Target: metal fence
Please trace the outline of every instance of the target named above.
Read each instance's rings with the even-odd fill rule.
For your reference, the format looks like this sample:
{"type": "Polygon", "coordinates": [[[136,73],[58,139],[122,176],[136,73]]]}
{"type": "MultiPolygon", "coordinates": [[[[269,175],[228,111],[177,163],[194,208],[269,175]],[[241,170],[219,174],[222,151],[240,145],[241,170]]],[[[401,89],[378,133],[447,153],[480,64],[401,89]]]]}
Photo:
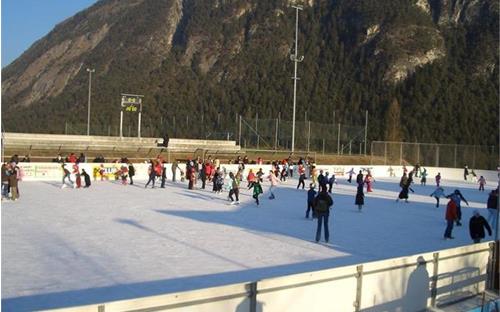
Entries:
{"type": "Polygon", "coordinates": [[[467,165],[471,168],[488,169],[496,169],[498,162],[498,152],[495,146],[465,145],[451,144],[416,143],[402,142],[378,141],[371,141],[371,148],[372,164],[419,164],[428,166],[441,167],[449,167],[458,168],[467,165]]]}
{"type": "MultiPolygon", "coordinates": [[[[336,123],[327,124],[308,121],[300,121],[295,123],[295,149],[309,152],[314,151],[319,153],[340,154],[348,155],[359,154],[365,154],[366,150],[365,139],[366,126],[355,126],[336,123]]],[[[279,119],[254,119],[240,118],[237,140],[243,148],[248,148],[282,150],[290,150],[292,139],[292,122],[279,119]]]]}
{"type": "MultiPolygon", "coordinates": [[[[190,139],[202,139],[235,140],[242,148],[249,149],[282,150],[290,150],[292,138],[292,122],[277,118],[273,119],[245,118],[237,115],[226,119],[218,118],[214,122],[205,120],[201,116],[198,121],[190,117],[162,119],[155,121],[145,117],[141,125],[140,137],[163,137],[167,132],[172,137],[180,137],[190,139]]],[[[295,129],[295,149],[300,151],[346,155],[366,154],[366,146],[365,142],[366,126],[356,126],[338,123],[327,124],[308,121],[297,121],[295,129]]],[[[90,135],[120,136],[119,124],[110,124],[102,126],[91,125],[90,135]]],[[[123,136],[130,137],[138,137],[138,128],[136,119],[125,120],[123,128],[123,136]]],[[[64,132],[66,134],[79,135],[86,134],[87,125],[82,123],[78,124],[66,122],[64,132]]]]}

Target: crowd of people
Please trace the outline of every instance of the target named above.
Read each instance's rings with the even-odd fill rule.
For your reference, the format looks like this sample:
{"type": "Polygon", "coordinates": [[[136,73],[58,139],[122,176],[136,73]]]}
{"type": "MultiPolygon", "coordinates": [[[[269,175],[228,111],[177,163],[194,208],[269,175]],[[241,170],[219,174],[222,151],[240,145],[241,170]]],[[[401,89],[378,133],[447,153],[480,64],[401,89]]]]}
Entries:
{"type": "MultiPolygon", "coordinates": [[[[160,188],[166,188],[167,171],[171,169],[171,181],[177,183],[177,174],[180,173],[180,183],[187,183],[187,188],[191,190],[197,188],[206,189],[208,184],[212,183],[212,190],[215,194],[226,193],[229,204],[240,204],[240,188],[244,187],[251,191],[256,205],[260,205],[259,196],[264,193],[263,184],[268,183],[268,200],[276,199],[276,188],[282,183],[295,176],[298,181],[296,189],[305,189],[305,180],[310,179],[305,215],[306,219],[317,219],[317,228],[315,241],[319,242],[323,228],[325,242],[329,243],[330,237],[328,222],[330,213],[333,206],[333,186],[338,183],[335,172],[329,172],[318,168],[310,158],[300,158],[296,163],[290,158],[271,162],[271,170],[265,174],[261,167],[255,172],[251,168],[244,177],[246,165],[251,163],[247,157],[238,156],[233,163],[238,165],[235,172],[228,172],[219,159],[209,156],[205,159],[198,157],[194,159],[189,158],[184,164],[175,159],[170,165],[159,156],[149,161],[148,172],[148,179],[144,186],[154,188],[158,183],[160,188]],[[243,187],[242,182],[246,179],[247,184],[243,187]]],[[[447,195],[441,184],[441,175],[439,171],[435,177],[436,189],[429,195],[436,200],[436,208],[440,208],[440,198],[448,199],[445,214],[446,226],[444,239],[453,239],[452,233],[454,225],[462,227],[462,203],[470,205],[458,188],[447,195]]],[[[59,154],[53,161],[61,164],[62,176],[62,187],[87,188],[91,186],[91,178],[84,168],[80,168],[80,164],[86,162],[86,156],[82,153],[78,156],[72,153],[64,158],[59,154]],[[75,181],[70,178],[74,175],[75,181]]],[[[498,187],[490,192],[487,205],[489,215],[487,221],[477,209],[469,221],[470,236],[474,242],[478,242],[485,237],[485,230],[491,235],[492,229],[497,227],[498,195],[498,187]]],[[[23,172],[18,164],[21,160],[15,155],[2,165],[2,199],[18,200],[19,196],[18,181],[22,180],[23,172]]],[[[92,173],[94,180],[106,180],[113,177],[124,185],[133,185],[136,170],[134,166],[126,157],[115,161],[117,165],[112,173],[102,163],[94,168],[92,173]]],[[[349,177],[345,180],[350,184],[357,183],[354,205],[360,213],[365,203],[365,186],[368,193],[374,192],[375,180],[370,168],[361,168],[357,174],[352,167],[348,172],[341,172],[349,177]]],[[[415,178],[419,178],[420,186],[425,186],[427,181],[427,169],[417,164],[410,171],[406,166],[402,166],[402,174],[399,184],[400,190],[396,202],[401,200],[409,204],[409,194],[414,192],[415,178]]],[[[479,191],[485,192],[486,179],[481,175],[475,182],[479,184],[479,191]]],[[[467,164],[464,168],[464,180],[468,180],[470,174],[467,164]]],[[[388,170],[390,178],[396,176],[391,165],[388,170]]],[[[253,164],[263,164],[262,159],[258,158],[253,164]]],[[[102,155],[93,160],[104,161],[102,155]]],[[[29,161],[28,155],[22,160],[29,161]]]]}

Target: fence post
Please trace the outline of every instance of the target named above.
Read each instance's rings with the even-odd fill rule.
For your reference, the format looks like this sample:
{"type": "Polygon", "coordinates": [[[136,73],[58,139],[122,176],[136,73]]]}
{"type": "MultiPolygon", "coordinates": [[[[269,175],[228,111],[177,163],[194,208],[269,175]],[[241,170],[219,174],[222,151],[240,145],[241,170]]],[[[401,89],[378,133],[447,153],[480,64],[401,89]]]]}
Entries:
{"type": "Polygon", "coordinates": [[[456,165],[457,157],[457,144],[455,144],[454,149],[454,168],[457,168],[457,163],[456,165]]]}
{"type": "Polygon", "coordinates": [[[259,149],[259,146],[260,136],[258,132],[258,113],[256,113],[255,131],[257,134],[257,149],[259,149]]]}
{"type": "Polygon", "coordinates": [[[239,116],[239,131],[238,142],[241,147],[241,124],[242,118],[240,114],[239,116]]]}
{"type": "Polygon", "coordinates": [[[417,143],[417,164],[421,163],[420,162],[420,145],[421,144],[417,143]]]}
{"type": "MultiPolygon", "coordinates": [[[[387,142],[385,142],[384,145],[384,165],[387,165],[387,142]]],[[[372,154],[373,152],[373,147],[372,149],[372,154]]]]}
{"type": "Polygon", "coordinates": [[[473,168],[475,168],[476,154],[476,145],[473,145],[473,165],[472,163],[473,168]]]}
{"type": "Polygon", "coordinates": [[[367,152],[366,148],[367,140],[367,135],[368,119],[368,110],[366,110],[365,126],[364,143],[364,153],[366,157],[366,152],[367,152]]]}
{"type": "MultiPolygon", "coordinates": [[[[359,148],[359,155],[363,154],[362,153],[362,144],[360,141],[359,148]]],[[[366,157],[366,152],[365,154],[366,157]]],[[[364,150],[366,151],[366,149],[364,150]]]]}
{"type": "MultiPolygon", "coordinates": [[[[323,139],[323,156],[325,153],[325,139],[323,139]]],[[[309,148],[308,151],[309,153],[309,148]]]]}
{"type": "MultiPolygon", "coordinates": [[[[310,128],[311,123],[312,122],[308,121],[308,131],[307,146],[307,150],[308,154],[310,150],[310,132],[311,126],[310,128]]],[[[323,153],[324,155],[324,150],[323,153]]]]}
{"type": "Polygon", "coordinates": [[[341,125],[339,122],[338,129],[337,144],[337,154],[340,154],[340,137],[341,125]]]}
{"type": "Polygon", "coordinates": [[[352,140],[350,140],[349,143],[349,155],[351,155],[352,149],[352,140]]]}
{"type": "Polygon", "coordinates": [[[276,121],[275,134],[275,150],[277,150],[278,140],[278,131],[279,123],[278,125],[279,120],[277,117],[276,121]]]}
{"type": "Polygon", "coordinates": [[[356,268],[357,273],[355,274],[356,280],[356,296],[355,301],[353,304],[356,312],[361,310],[362,289],[363,269],[363,265],[358,265],[356,268]]]}
{"type": "Polygon", "coordinates": [[[435,166],[438,167],[439,167],[439,146],[440,145],[436,144],[436,162],[435,166]]]}
{"type": "Polygon", "coordinates": [[[400,146],[400,165],[404,164],[403,163],[403,144],[401,141],[400,146]]]}
{"type": "Polygon", "coordinates": [[[438,275],[439,270],[438,269],[439,257],[439,253],[437,253],[439,252],[433,253],[433,274],[431,278],[431,306],[434,307],[436,306],[437,289],[438,275]]]}
{"type": "Polygon", "coordinates": [[[67,134],[68,130],[68,126],[66,121],[65,123],[65,133],[67,136],[68,132],[67,134]]]}

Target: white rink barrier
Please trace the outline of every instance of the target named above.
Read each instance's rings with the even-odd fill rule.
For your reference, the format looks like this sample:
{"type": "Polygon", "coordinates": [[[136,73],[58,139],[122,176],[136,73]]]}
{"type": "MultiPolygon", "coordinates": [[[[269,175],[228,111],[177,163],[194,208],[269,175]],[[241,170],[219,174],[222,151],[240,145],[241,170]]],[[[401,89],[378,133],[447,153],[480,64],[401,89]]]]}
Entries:
{"type": "Polygon", "coordinates": [[[479,294],[485,290],[488,273],[492,268],[492,262],[494,243],[483,243],[392,259],[274,278],[258,281],[170,294],[162,295],[55,310],[80,312],[87,311],[167,311],[183,312],[192,311],[203,312],[222,311],[253,312],[262,311],[271,312],[359,311],[419,311],[442,305],[479,294]]]}
{"type": "MultiPolygon", "coordinates": [[[[353,180],[360,169],[365,175],[367,170],[370,170],[374,178],[389,177],[391,167],[395,176],[399,178],[403,173],[403,166],[381,166],[359,165],[348,166],[340,165],[317,165],[318,170],[322,170],[337,174],[337,178],[347,178],[347,172],[353,169],[355,172],[353,180]]],[[[23,181],[57,181],[62,180],[62,173],[61,164],[57,163],[21,163],[17,164],[23,169],[25,175],[23,181]]],[[[428,185],[434,183],[434,179],[438,172],[441,173],[442,182],[451,181],[464,181],[464,168],[451,168],[425,167],[428,173],[427,180],[428,185]]],[[[93,178],[95,170],[99,170],[102,164],[109,179],[113,179],[114,173],[123,165],[118,163],[79,163],[80,171],[82,168],[93,178]]],[[[477,177],[484,176],[487,182],[487,186],[493,188],[498,182],[498,174],[496,171],[480,170],[475,170],[477,177]]],[[[136,163],[134,180],[148,180],[148,163],[136,163]]],[[[245,165],[244,179],[251,168],[255,172],[261,167],[266,175],[267,175],[272,165],[245,165]]],[[[236,172],[238,165],[234,164],[221,164],[221,167],[225,168],[227,172],[236,172]]],[[[172,180],[172,165],[168,163],[164,165],[167,169],[167,180],[172,180]]],[[[185,162],[178,165],[181,170],[185,171],[185,162]]],[[[177,168],[176,179],[180,180],[180,170],[177,168]]],[[[67,163],[68,170],[72,171],[72,163],[67,163]]],[[[294,175],[296,178],[297,170],[297,166],[294,166],[294,175]]],[[[468,181],[472,183],[472,175],[469,174],[468,181]]],[[[100,175],[96,173],[96,178],[100,181],[100,175]]],[[[407,170],[411,170],[413,167],[407,165],[407,170]]]]}

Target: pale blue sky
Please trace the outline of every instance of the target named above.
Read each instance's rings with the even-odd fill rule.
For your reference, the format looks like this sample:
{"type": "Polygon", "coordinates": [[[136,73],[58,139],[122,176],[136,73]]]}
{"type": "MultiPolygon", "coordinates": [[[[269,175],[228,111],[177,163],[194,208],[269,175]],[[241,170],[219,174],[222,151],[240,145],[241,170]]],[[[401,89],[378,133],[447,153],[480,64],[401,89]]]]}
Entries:
{"type": "Polygon", "coordinates": [[[18,57],[36,41],[47,34],[60,22],[97,2],[97,0],[1,0],[1,66],[2,68],[9,64],[18,57]]]}

